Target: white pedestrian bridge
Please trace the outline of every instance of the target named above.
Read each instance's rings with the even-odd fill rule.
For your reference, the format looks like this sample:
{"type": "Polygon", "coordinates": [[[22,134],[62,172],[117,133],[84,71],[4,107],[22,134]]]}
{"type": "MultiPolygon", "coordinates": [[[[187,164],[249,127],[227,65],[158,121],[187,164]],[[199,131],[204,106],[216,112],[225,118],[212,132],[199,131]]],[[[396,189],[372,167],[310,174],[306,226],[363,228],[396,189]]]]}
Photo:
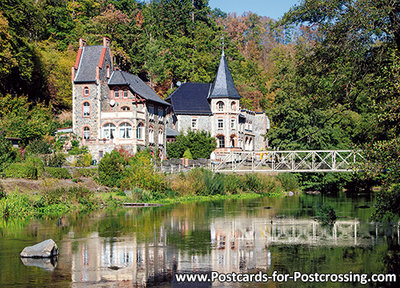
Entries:
{"type": "Polygon", "coordinates": [[[215,159],[212,163],[212,168],[213,172],[219,172],[223,173],[236,172],[248,173],[255,172],[263,173],[282,172],[293,172],[297,173],[312,172],[353,172],[357,170],[358,165],[364,161],[361,151],[345,150],[303,150],[299,151],[247,151],[223,152],[215,154],[215,159]]]}

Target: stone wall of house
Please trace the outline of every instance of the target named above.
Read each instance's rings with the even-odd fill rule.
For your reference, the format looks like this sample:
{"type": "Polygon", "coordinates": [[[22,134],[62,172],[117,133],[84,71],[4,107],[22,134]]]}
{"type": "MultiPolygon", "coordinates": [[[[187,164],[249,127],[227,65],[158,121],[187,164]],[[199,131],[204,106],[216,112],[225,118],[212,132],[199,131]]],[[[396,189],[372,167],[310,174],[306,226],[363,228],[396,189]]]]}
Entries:
{"type": "Polygon", "coordinates": [[[178,115],[177,118],[177,128],[176,130],[180,132],[186,132],[189,130],[206,131],[210,133],[211,133],[211,125],[210,116],[208,115],[204,116],[200,115],[178,115]],[[196,119],[197,121],[197,129],[192,129],[192,119],[196,119]]]}

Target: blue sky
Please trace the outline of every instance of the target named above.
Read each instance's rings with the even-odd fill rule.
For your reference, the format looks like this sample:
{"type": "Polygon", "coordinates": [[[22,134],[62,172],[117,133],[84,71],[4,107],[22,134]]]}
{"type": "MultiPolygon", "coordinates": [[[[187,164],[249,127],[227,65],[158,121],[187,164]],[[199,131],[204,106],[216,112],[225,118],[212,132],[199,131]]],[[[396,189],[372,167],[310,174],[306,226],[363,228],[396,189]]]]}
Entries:
{"type": "Polygon", "coordinates": [[[293,5],[300,3],[300,0],[209,0],[209,5],[212,9],[215,8],[219,8],[225,12],[236,12],[239,16],[244,12],[250,11],[255,13],[261,16],[267,16],[276,20],[282,17],[284,13],[288,11],[293,5]]]}

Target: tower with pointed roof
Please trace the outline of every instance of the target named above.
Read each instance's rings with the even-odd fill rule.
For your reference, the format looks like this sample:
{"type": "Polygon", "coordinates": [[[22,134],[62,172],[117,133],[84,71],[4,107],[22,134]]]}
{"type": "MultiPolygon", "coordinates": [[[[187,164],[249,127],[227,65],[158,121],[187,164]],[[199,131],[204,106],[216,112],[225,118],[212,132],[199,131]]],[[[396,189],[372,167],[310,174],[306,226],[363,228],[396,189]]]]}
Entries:
{"type": "Polygon", "coordinates": [[[215,79],[212,84],[198,83],[185,83],[169,96],[166,100],[170,102],[172,106],[172,112],[167,126],[175,132],[185,132],[189,129],[194,130],[204,130],[209,132],[216,139],[217,145],[216,152],[237,151],[247,151],[262,150],[266,148],[266,141],[263,136],[269,128],[269,119],[263,111],[258,113],[249,110],[241,109],[240,104],[241,97],[236,88],[226,59],[224,51],[223,50],[215,79]]]}

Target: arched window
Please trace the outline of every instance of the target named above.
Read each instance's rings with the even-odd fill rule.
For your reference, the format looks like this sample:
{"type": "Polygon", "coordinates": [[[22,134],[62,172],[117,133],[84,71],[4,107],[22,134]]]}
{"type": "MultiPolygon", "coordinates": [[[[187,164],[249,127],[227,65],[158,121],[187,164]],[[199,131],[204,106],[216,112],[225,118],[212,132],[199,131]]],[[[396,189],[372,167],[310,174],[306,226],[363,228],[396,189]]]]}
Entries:
{"type": "Polygon", "coordinates": [[[217,135],[218,144],[218,148],[224,148],[225,146],[225,137],[223,135],[219,135],[218,137],[217,135]]]}
{"type": "Polygon", "coordinates": [[[154,131],[152,127],[150,127],[149,132],[149,143],[154,143],[154,131]]]}
{"type": "Polygon", "coordinates": [[[120,110],[125,111],[130,111],[130,107],[126,106],[124,106],[120,108],[122,109],[120,110]]]}
{"type": "Polygon", "coordinates": [[[234,100],[231,104],[231,107],[232,111],[236,111],[236,103],[234,100]]]}
{"type": "Polygon", "coordinates": [[[83,117],[89,117],[90,115],[90,103],[88,102],[84,102],[83,105],[83,117]]]}
{"type": "Polygon", "coordinates": [[[86,97],[89,96],[89,89],[86,85],[83,90],[84,93],[82,94],[86,97]]]}
{"type": "Polygon", "coordinates": [[[231,136],[230,139],[230,147],[233,147],[231,148],[235,147],[235,136],[231,136]]]}
{"type": "Polygon", "coordinates": [[[143,133],[144,125],[143,123],[139,123],[137,127],[137,138],[138,140],[142,140],[143,138],[143,133]]]}
{"type": "Polygon", "coordinates": [[[131,139],[132,137],[132,127],[129,123],[125,122],[119,125],[119,138],[122,139],[131,139]]]}
{"type": "Polygon", "coordinates": [[[164,138],[163,131],[160,129],[158,133],[158,144],[161,144],[162,146],[164,138]]]}
{"type": "Polygon", "coordinates": [[[217,110],[219,111],[223,111],[224,109],[224,103],[222,101],[218,101],[220,102],[217,102],[217,110]]]}
{"type": "Polygon", "coordinates": [[[115,137],[116,132],[116,128],[114,124],[110,123],[108,123],[103,126],[103,138],[110,139],[114,139],[115,137]]]}
{"type": "Polygon", "coordinates": [[[83,128],[83,139],[86,139],[84,140],[90,139],[90,128],[86,126],[84,127],[83,128]]]}

